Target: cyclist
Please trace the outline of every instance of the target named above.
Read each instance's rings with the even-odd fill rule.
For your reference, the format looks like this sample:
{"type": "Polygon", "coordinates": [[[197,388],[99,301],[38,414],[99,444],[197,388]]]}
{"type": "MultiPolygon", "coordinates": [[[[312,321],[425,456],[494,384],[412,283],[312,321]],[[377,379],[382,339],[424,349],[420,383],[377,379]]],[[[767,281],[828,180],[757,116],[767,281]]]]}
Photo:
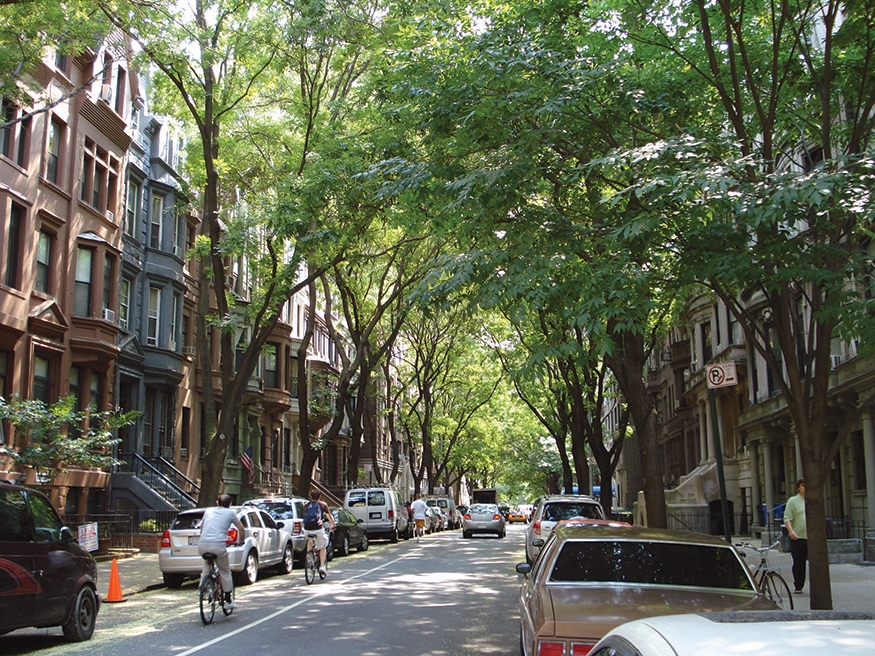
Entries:
{"type": "MultiPolygon", "coordinates": [[[[216,561],[220,574],[225,600],[224,605],[226,609],[233,609],[238,606],[232,599],[233,583],[230,569],[226,543],[229,529],[232,525],[236,526],[242,537],[244,528],[235,511],[230,508],[232,498],[226,494],[220,494],[216,502],[216,507],[206,509],[201,524],[201,533],[198,545],[198,551],[200,555],[211,553],[216,554],[216,561]]],[[[207,575],[209,571],[209,563],[204,559],[203,575],[207,575]]]]}
{"type": "Polygon", "coordinates": [[[304,511],[304,528],[307,533],[308,537],[313,536],[315,543],[315,547],[319,556],[320,565],[319,569],[320,575],[324,578],[327,574],[326,563],[328,540],[328,536],[324,529],[323,521],[327,518],[332,530],[336,529],[336,523],[326,502],[320,500],[321,494],[318,490],[312,489],[309,495],[310,501],[304,511]]]}

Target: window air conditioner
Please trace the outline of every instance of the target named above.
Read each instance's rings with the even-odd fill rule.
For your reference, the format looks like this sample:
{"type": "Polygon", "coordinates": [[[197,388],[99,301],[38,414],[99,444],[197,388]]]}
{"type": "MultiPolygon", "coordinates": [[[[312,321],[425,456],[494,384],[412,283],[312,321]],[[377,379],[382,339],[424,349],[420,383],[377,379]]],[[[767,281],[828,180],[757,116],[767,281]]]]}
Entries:
{"type": "Polygon", "coordinates": [[[172,249],[173,255],[182,259],[184,256],[182,247],[178,245],[174,245],[172,249]]]}
{"type": "Polygon", "coordinates": [[[115,312],[108,308],[103,308],[103,319],[108,322],[113,323],[115,322],[115,312]]]}
{"type": "Polygon", "coordinates": [[[176,351],[176,340],[172,339],[171,338],[168,342],[168,349],[172,351],[176,351]]]}
{"type": "Polygon", "coordinates": [[[109,103],[112,97],[112,89],[111,85],[107,84],[102,84],[100,92],[99,99],[105,102],[109,103]]]}
{"type": "Polygon", "coordinates": [[[114,212],[107,210],[106,213],[106,217],[110,222],[114,222],[114,212]]]}
{"type": "Polygon", "coordinates": [[[184,458],[188,456],[187,449],[188,448],[180,448],[179,454],[181,458],[184,458]]]}
{"type": "Polygon", "coordinates": [[[184,355],[188,355],[193,356],[196,354],[196,347],[192,345],[182,346],[182,352],[184,355]]]}

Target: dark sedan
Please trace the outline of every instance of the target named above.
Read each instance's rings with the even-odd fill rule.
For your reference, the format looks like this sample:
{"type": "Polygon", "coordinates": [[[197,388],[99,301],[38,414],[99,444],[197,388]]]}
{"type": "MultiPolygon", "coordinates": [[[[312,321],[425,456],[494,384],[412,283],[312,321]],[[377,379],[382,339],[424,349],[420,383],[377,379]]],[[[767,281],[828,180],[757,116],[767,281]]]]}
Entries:
{"type": "Polygon", "coordinates": [[[351,548],[355,548],[359,551],[366,551],[369,545],[367,533],[361,520],[357,520],[350,512],[342,508],[330,508],[336,524],[336,528],[332,533],[332,538],[329,543],[327,556],[330,561],[335,556],[345,556],[349,554],[351,548]]]}

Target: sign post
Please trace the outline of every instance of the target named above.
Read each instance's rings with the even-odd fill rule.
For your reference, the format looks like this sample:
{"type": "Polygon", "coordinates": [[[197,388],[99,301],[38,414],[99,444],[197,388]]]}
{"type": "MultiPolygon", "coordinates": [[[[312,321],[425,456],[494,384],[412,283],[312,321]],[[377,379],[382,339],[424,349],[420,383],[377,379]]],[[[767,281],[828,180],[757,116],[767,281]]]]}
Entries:
{"type": "Polygon", "coordinates": [[[732,540],[724,468],[722,454],[722,443],[720,435],[720,427],[716,407],[715,389],[734,386],[738,383],[734,361],[729,361],[706,366],[706,373],[707,385],[709,392],[709,400],[714,432],[715,457],[716,461],[721,501],[721,508],[724,527],[724,535],[727,542],[731,544],[732,540]]]}

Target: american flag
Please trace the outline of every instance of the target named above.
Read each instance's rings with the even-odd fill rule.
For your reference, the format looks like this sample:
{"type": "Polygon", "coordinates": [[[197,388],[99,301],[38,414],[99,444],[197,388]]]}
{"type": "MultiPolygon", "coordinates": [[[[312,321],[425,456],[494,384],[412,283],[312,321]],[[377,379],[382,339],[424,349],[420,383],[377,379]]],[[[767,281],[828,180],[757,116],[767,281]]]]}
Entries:
{"type": "Polygon", "coordinates": [[[249,482],[253,481],[255,470],[252,458],[252,449],[251,444],[240,457],[239,461],[248,474],[249,482]]]}

